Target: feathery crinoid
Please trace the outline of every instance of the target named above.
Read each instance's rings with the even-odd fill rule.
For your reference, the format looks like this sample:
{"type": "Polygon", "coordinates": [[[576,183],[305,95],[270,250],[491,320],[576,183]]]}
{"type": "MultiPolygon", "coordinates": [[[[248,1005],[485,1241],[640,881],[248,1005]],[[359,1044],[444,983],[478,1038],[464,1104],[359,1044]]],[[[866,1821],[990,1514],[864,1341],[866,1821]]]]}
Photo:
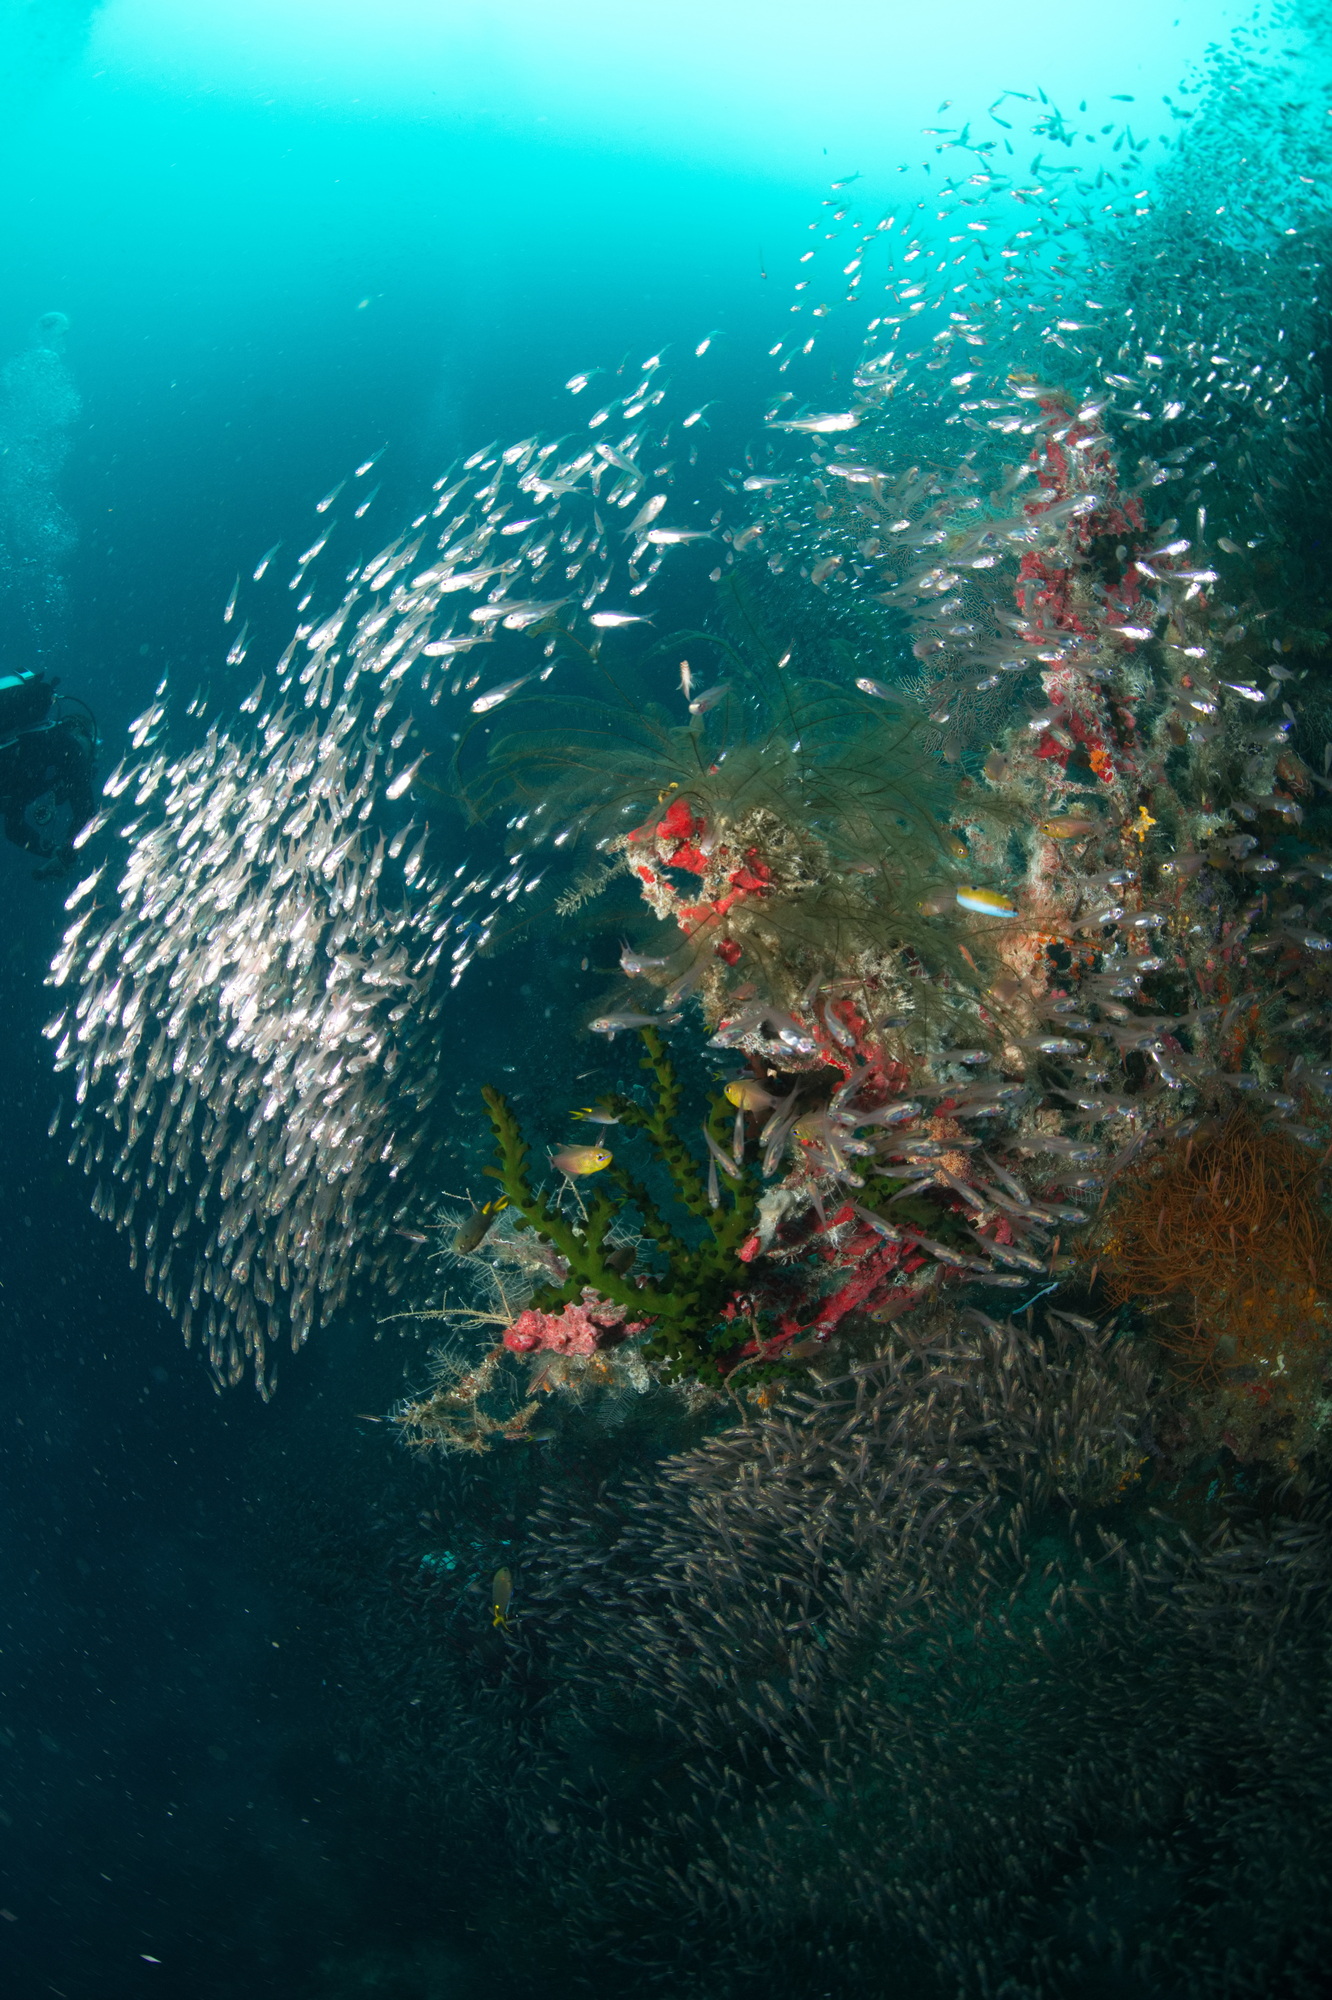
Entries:
{"type": "Polygon", "coordinates": [[[586,902],[583,884],[609,885],[610,873],[588,875],[589,863],[617,859],[625,878],[674,934],[655,940],[661,963],[646,975],[671,996],[697,991],[713,1024],[734,1000],[755,996],[786,1009],[831,977],[882,987],[895,1005],[928,1006],[930,982],[975,986],[992,924],[959,911],[955,891],[977,875],[964,832],[976,794],[940,759],[910,701],[869,678],[855,687],[769,659],[766,639],[742,647],[726,638],[692,632],[672,646],[707,644],[719,651],[727,679],[693,693],[686,722],[606,669],[599,655],[587,664],[603,681],[593,696],[540,696],[526,703],[531,725],[499,737],[478,761],[464,742],[454,768],[463,809],[479,820],[505,811],[520,844],[562,850],[575,864],[577,901],[565,890],[555,907],[570,911],[586,902]]]}

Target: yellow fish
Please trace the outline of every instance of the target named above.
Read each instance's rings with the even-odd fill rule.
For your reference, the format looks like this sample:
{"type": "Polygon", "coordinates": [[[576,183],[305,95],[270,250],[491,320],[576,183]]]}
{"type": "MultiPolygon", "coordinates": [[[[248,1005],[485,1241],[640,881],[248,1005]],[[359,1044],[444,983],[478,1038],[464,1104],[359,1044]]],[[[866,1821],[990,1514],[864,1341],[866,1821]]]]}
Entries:
{"type": "Polygon", "coordinates": [[[612,1154],[608,1149],[598,1146],[568,1145],[552,1153],[551,1160],[557,1170],[569,1177],[589,1175],[601,1171],[612,1162],[612,1154]]]}
{"type": "Polygon", "coordinates": [[[575,1118],[607,1126],[621,1123],[619,1115],[615,1114],[608,1100],[600,1099],[593,1105],[576,1110],[572,1114],[575,1118]]]}
{"type": "Polygon", "coordinates": [[[1058,841],[1076,839],[1095,832],[1099,822],[1086,816],[1070,814],[1052,816],[1039,821],[1040,832],[1058,841]]]}
{"type": "Polygon", "coordinates": [[[488,1233],[497,1216],[508,1204],[508,1195],[499,1195],[478,1208],[474,1208],[456,1229],[452,1246],[454,1253],[460,1255],[470,1255],[477,1249],[488,1233]]]}
{"type": "Polygon", "coordinates": [[[956,902],[960,907],[981,914],[1009,918],[1017,915],[1017,907],[1010,899],[995,891],[982,888],[970,887],[956,890],[956,902]]]}
{"type": "Polygon", "coordinates": [[[512,1592],[512,1576],[508,1567],[503,1567],[495,1573],[492,1586],[493,1627],[508,1629],[507,1612],[512,1592]]]}
{"type": "Polygon", "coordinates": [[[733,1080],[724,1086],[724,1095],[730,1104],[747,1112],[756,1112],[771,1107],[775,1099],[755,1079],[742,1077],[733,1080]]]}

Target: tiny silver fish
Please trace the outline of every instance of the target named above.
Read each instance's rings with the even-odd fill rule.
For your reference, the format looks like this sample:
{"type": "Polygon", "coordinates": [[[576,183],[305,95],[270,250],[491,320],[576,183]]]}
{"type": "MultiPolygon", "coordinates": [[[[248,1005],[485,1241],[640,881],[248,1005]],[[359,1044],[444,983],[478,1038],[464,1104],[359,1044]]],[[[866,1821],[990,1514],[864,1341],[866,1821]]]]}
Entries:
{"type": "Polygon", "coordinates": [[[596,1017],[588,1023],[589,1031],[613,1037],[620,1032],[648,1027],[663,1027],[676,1024],[682,1017],[678,1014],[651,1014],[625,1011],[596,1017]]]}

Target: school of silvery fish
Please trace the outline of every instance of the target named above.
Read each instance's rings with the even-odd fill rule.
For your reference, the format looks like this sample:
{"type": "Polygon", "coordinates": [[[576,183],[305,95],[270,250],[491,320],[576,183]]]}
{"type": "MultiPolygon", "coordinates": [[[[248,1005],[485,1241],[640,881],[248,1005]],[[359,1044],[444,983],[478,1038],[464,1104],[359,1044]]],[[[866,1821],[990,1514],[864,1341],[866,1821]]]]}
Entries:
{"type": "MultiPolygon", "coordinates": [[[[1021,501],[1028,469],[1001,456],[1059,428],[1029,355],[1078,386],[1063,441],[1093,464],[1135,428],[1152,447],[1139,461],[1139,492],[1226,466],[1228,420],[1260,505],[1306,385],[1295,321],[1316,309],[1305,289],[1273,354],[1267,297],[1213,288],[1206,327],[1119,291],[1107,246],[1147,243],[1139,261],[1168,298],[1137,139],[1119,129],[1125,162],[1098,174],[1037,155],[1022,185],[997,169],[994,142],[937,134],[969,168],[915,203],[888,271],[889,311],[869,323],[884,351],[865,353],[849,406],[799,409],[787,391],[765,413],[772,432],[813,450],[799,477],[751,454],[732,490],[736,516],[663,518],[671,501],[700,506],[672,454],[694,453],[707,402],[676,415],[659,354],[593,412],[577,445],[534,437],[477,452],[437,484],[432,504],[381,552],[353,567],[335,607],[314,611],[341,488],[319,503],[320,530],[289,579],[302,623],[233,723],[175,751],[166,685],[131,731],[131,758],[106,783],[107,807],[81,839],[111,830],[127,850],[80,881],[50,979],[70,996],[48,1032],[73,1087],[71,1155],[95,1177],[94,1206],[128,1236],[149,1288],[206,1350],[216,1381],[236,1382],[249,1366],[266,1394],[278,1337],[297,1345],[343,1304],[354,1276],[397,1281],[414,1176],[428,1155],[439,1011],[508,906],[535,889],[577,828],[515,821],[523,845],[502,868],[434,875],[419,830],[390,818],[420,772],[411,696],[482,716],[558,669],[557,628],[585,626],[592,640],[644,620],[645,598],[672,549],[717,538],[722,568],[763,556],[774,588],[812,588],[832,622],[907,615],[909,660],[941,731],[1012,673],[1042,672],[1047,703],[1032,742],[1055,731],[1073,642],[1036,600],[1005,622],[996,592],[973,594],[1005,557],[1054,548],[1097,503],[1092,479],[1075,479],[1038,521],[1021,501]],[[498,644],[501,662],[535,644],[485,688],[481,664],[498,644]],[[977,440],[941,471],[948,425],[977,440]],[[850,450],[849,433],[876,437],[873,458],[850,450]],[[847,542],[847,511],[860,506],[864,535],[847,542]]],[[[1142,576],[1193,604],[1217,574],[1163,534],[1142,576]]],[[[857,306],[879,245],[893,245],[896,216],[857,236],[844,302],[857,306]]],[[[1044,154],[1084,137],[1043,102],[1033,128],[1044,154]]],[[[813,339],[774,346],[781,373],[810,356],[813,339]]],[[[853,206],[835,189],[832,243],[853,206]]],[[[1283,210],[1263,225],[1278,238],[1297,234],[1283,210]]],[[[1235,700],[1269,699],[1238,676],[1235,700]]],[[[1188,722],[1205,737],[1217,704],[1188,722]]],[[[1276,723],[1267,762],[1288,733],[1276,723]]]]}
{"type": "MultiPolygon", "coordinates": [[[[105,784],[107,807],[79,838],[86,846],[128,806],[123,870],[104,860],[67,897],[73,917],[49,977],[74,995],[50,1028],[57,1069],[74,1074],[72,1158],[96,1177],[95,1208],[128,1235],[150,1289],[206,1351],[216,1380],[234,1383],[251,1363],[261,1391],[271,1387],[271,1343],[286,1333],[295,1347],[344,1300],[354,1274],[387,1274],[412,1168],[425,1144],[436,1070],[427,1050],[445,995],[489,937],[496,913],[540,879],[522,863],[438,882],[426,870],[420,829],[378,825],[416,778],[408,687],[437,702],[447,690],[481,716],[549,666],[481,691],[473,653],[576,604],[597,633],[636,623],[642,614],[604,603],[613,582],[641,597],[673,543],[674,530],[654,526],[667,494],[651,493],[613,540],[599,510],[626,512],[642,497],[664,441],[640,421],[666,400],[652,356],[637,387],[591,417],[592,444],[572,452],[537,439],[472,455],[404,534],[352,572],[336,609],[304,618],[274,669],[240,705],[250,725],[210,727],[202,744],[170,754],[166,684],[130,731],[133,753],[105,784]],[[615,417],[640,423],[612,439],[596,435],[615,417]]],[[[317,562],[332,533],[323,527],[290,579],[301,613],[311,613],[317,562]]]]}

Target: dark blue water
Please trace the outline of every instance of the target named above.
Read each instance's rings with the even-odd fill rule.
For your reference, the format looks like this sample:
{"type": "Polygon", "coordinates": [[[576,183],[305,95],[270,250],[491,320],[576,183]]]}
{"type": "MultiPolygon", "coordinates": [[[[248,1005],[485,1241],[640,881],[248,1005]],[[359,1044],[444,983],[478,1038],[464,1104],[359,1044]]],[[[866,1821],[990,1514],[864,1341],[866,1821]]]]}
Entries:
{"type": "MultiPolygon", "coordinates": [[[[1,1977],[13,1994],[119,1995],[473,1991],[465,1857],[425,1845],[358,1753],[357,1719],[334,1659],[397,1541],[438,1486],[353,1412],[384,1412],[405,1386],[399,1341],[372,1342],[366,1312],[263,1408],[251,1394],[220,1400],[112,1246],[46,1129],[55,1100],[39,1030],[50,1010],[41,975],[62,921],[58,891],[32,882],[24,856],[3,854],[3,1317],[6,1378],[1,1977]]],[[[378,515],[393,522],[464,442],[551,423],[564,376],[631,343],[702,332],[720,294],[742,328],[758,317],[755,245],[708,249],[696,268],[685,213],[721,197],[717,181],[672,177],[681,219],[670,258],[631,225],[661,189],[652,167],[568,169],[558,196],[517,174],[508,145],[464,162],[449,135],[137,92],[127,85],[105,103],[87,82],[75,105],[44,105],[8,151],[23,199],[10,205],[3,348],[23,355],[36,314],[56,303],[72,321],[64,358],[80,399],[56,493],[74,539],[61,603],[9,602],[11,660],[39,661],[94,706],[109,746],[163,674],[225,690],[221,611],[237,570],[305,530],[315,500],[362,457],[388,443],[378,515]],[[492,239],[490,215],[520,197],[527,215],[518,250],[492,239]],[[618,242],[614,283],[598,282],[608,239],[618,242]],[[596,212],[587,242],[578,209],[596,212]]],[[[508,1056],[482,977],[468,994],[462,1061],[479,1078],[508,1056]]]]}

